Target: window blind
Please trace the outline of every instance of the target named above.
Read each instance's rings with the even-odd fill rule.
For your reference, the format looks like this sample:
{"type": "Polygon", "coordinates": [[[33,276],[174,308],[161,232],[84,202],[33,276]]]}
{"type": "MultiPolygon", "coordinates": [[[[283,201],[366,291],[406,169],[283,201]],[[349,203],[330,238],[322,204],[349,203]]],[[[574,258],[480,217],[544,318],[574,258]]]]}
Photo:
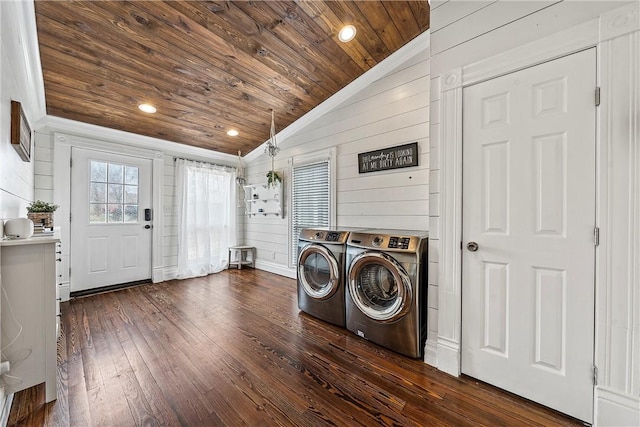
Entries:
{"type": "Polygon", "coordinates": [[[292,248],[292,265],[296,267],[298,253],[297,249],[299,232],[305,228],[328,227],[330,223],[330,178],[329,161],[323,161],[318,163],[307,164],[293,167],[292,176],[292,238],[291,242],[292,248]]]}

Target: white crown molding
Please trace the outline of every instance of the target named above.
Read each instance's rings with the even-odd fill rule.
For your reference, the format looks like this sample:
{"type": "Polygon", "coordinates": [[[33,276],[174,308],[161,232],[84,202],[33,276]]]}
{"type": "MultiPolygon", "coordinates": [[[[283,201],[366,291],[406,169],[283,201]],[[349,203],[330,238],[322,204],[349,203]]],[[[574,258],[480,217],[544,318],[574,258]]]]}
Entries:
{"type": "Polygon", "coordinates": [[[46,116],[45,120],[40,123],[41,127],[46,127],[56,132],[103,141],[107,141],[162,152],[169,155],[182,156],[197,160],[211,161],[234,167],[237,161],[237,156],[164,140],[99,126],[75,121],[53,116],[46,116]]]}
{"type": "MultiPolygon", "coordinates": [[[[277,141],[284,141],[291,136],[341,104],[369,85],[392,71],[400,64],[414,56],[430,46],[430,31],[427,30],[359,77],[348,85],[287,127],[275,135],[277,141]]],[[[266,141],[251,152],[244,156],[245,162],[251,162],[263,154],[266,141]]]]}
{"type": "Polygon", "coordinates": [[[20,22],[19,27],[21,34],[23,53],[27,75],[28,89],[31,93],[29,98],[35,103],[35,107],[36,117],[33,118],[34,122],[40,120],[40,118],[46,116],[46,102],[45,98],[44,85],[37,33],[37,29],[35,15],[35,8],[33,0],[18,3],[20,13],[17,18],[20,22]]]}
{"type": "Polygon", "coordinates": [[[21,99],[16,99],[21,102],[30,121],[34,124],[41,120],[46,114],[46,105],[43,78],[40,57],[35,16],[35,9],[33,0],[21,1],[3,2],[2,8],[6,14],[2,20],[10,20],[10,23],[5,23],[9,29],[4,36],[8,38],[8,45],[3,47],[8,49],[9,57],[14,61],[20,61],[20,64],[14,63],[9,65],[19,76],[18,84],[22,93],[21,99]]]}
{"type": "Polygon", "coordinates": [[[616,38],[629,33],[640,30],[640,3],[636,1],[622,7],[615,9],[603,14],[600,21],[600,38],[602,42],[610,39],[616,38]]]}

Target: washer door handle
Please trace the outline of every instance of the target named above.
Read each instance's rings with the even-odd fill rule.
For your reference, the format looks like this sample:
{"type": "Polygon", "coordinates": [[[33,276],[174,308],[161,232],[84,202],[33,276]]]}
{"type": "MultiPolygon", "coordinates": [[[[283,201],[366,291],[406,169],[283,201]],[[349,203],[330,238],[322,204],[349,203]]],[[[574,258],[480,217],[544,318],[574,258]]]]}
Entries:
{"type": "Polygon", "coordinates": [[[469,242],[467,245],[467,249],[472,252],[476,252],[479,248],[478,244],[475,242],[469,242]]]}

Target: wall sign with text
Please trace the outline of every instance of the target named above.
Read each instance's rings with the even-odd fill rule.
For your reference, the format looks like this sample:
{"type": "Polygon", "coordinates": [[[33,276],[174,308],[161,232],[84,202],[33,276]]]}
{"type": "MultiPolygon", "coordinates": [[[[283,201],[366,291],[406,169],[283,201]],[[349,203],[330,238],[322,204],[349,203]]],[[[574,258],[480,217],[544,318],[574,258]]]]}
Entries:
{"type": "Polygon", "coordinates": [[[358,154],[358,159],[359,173],[366,173],[407,167],[418,166],[418,142],[407,144],[358,154]]]}

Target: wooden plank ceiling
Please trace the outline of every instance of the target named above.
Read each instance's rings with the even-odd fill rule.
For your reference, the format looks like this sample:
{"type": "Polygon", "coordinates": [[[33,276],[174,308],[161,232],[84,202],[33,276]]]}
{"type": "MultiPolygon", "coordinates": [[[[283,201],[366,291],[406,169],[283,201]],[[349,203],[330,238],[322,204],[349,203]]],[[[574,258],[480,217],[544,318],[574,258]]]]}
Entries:
{"type": "Polygon", "coordinates": [[[272,108],[276,112],[276,130],[283,129],[424,31],[429,28],[429,7],[426,0],[412,1],[318,1],[36,1],[35,8],[48,114],[64,118],[232,154],[248,153],[268,139],[272,108]],[[337,32],[346,23],[357,27],[356,39],[346,44],[337,41],[337,32]],[[140,112],[137,107],[142,102],[152,103],[159,110],[153,116],[140,112]],[[230,138],[225,132],[237,128],[239,136],[230,138]]]}

